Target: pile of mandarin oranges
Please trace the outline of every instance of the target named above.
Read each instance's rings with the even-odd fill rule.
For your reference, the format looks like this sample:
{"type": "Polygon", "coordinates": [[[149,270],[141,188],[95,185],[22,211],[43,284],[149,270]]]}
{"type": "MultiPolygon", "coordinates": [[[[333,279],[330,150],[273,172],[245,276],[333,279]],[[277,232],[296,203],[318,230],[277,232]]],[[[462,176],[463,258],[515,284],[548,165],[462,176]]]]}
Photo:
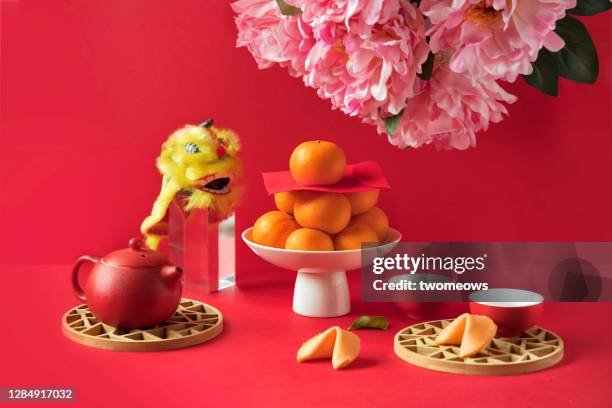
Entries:
{"type": "MultiPolygon", "coordinates": [[[[346,193],[324,192],[308,190],[297,190],[273,194],[277,210],[268,212],[259,217],[255,223],[252,232],[252,238],[255,243],[266,246],[293,250],[316,251],[350,250],[361,248],[362,243],[377,243],[385,241],[389,230],[389,220],[384,211],[377,206],[380,190],[346,193]]],[[[297,146],[292,153],[289,163],[291,175],[301,186],[328,186],[339,182],[345,173],[346,159],[344,151],[337,145],[328,141],[317,140],[305,142],[297,146]]]]}

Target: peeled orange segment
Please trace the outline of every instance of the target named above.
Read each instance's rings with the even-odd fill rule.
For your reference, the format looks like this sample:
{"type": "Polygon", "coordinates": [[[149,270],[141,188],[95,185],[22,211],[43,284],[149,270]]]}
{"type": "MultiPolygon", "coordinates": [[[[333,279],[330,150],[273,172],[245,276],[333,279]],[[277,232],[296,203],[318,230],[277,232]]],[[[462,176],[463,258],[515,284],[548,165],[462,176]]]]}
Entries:
{"type": "Polygon", "coordinates": [[[301,362],[309,360],[332,357],[336,338],[336,330],[340,328],[338,326],[334,326],[321,333],[318,334],[306,341],[300,348],[297,355],[297,361],[301,362]]]}
{"type": "Polygon", "coordinates": [[[458,317],[450,324],[442,330],[435,340],[435,343],[439,345],[460,345],[459,357],[466,358],[476,354],[488,346],[495,335],[497,330],[497,326],[488,316],[476,315],[465,313],[458,317]]]}
{"type": "Polygon", "coordinates": [[[333,326],[325,331],[316,335],[304,343],[297,352],[297,361],[300,362],[311,360],[332,357],[332,365],[334,369],[339,369],[344,368],[353,362],[357,357],[360,351],[360,340],[358,336],[350,331],[344,330],[338,326],[333,326]]]}
{"type": "Polygon", "coordinates": [[[456,318],[453,322],[446,326],[440,333],[435,340],[436,345],[459,345],[461,344],[464,333],[468,315],[468,313],[464,313],[456,318]]]}
{"type": "Polygon", "coordinates": [[[470,357],[487,347],[495,335],[497,330],[497,327],[493,321],[487,316],[475,315],[468,315],[464,335],[461,343],[459,356],[462,358],[470,357]]]}
{"type": "Polygon", "coordinates": [[[332,359],[332,365],[334,369],[340,369],[345,367],[352,363],[357,357],[360,351],[360,338],[355,334],[349,331],[338,328],[332,359]]]}

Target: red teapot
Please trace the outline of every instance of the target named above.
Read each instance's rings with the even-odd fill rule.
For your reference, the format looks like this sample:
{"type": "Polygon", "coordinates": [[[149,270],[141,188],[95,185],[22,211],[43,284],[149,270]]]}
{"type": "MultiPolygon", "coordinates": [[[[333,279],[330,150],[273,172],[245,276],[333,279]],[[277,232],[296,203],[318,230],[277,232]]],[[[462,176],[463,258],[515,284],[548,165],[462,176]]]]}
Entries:
{"type": "Polygon", "coordinates": [[[159,252],[148,249],[140,239],[133,239],[129,241],[129,247],[112,252],[102,258],[84,255],[76,260],[72,272],[72,284],[77,297],[87,303],[94,316],[101,321],[112,326],[130,329],[154,325],[167,319],[175,312],[180,301],[182,289],[181,281],[182,269],[172,265],[166,256],[159,252]],[[78,277],[81,266],[87,263],[94,263],[93,268],[83,289],[80,285],[78,277]]]}

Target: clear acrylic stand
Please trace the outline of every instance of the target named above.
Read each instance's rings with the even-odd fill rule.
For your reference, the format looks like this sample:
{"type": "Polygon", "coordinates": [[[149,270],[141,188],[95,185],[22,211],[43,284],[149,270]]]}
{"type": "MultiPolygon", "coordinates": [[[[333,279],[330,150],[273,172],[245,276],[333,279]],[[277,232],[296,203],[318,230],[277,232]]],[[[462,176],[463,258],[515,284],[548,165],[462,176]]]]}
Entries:
{"type": "Polygon", "coordinates": [[[186,213],[176,199],[171,205],[169,211],[169,254],[172,262],[183,269],[183,286],[185,290],[209,293],[235,285],[235,219],[234,215],[219,223],[209,223],[209,215],[207,209],[197,209],[186,213]]]}

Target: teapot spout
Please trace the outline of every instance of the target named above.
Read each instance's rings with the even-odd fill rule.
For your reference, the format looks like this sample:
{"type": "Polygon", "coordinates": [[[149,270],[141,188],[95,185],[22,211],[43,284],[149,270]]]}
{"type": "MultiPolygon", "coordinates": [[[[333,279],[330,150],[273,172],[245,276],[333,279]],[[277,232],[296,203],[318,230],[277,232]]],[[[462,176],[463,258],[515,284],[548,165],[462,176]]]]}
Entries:
{"type": "Polygon", "coordinates": [[[176,281],[181,277],[182,273],[182,269],[179,267],[174,266],[170,265],[167,265],[163,267],[161,271],[162,277],[165,281],[171,283],[176,281]]]}

